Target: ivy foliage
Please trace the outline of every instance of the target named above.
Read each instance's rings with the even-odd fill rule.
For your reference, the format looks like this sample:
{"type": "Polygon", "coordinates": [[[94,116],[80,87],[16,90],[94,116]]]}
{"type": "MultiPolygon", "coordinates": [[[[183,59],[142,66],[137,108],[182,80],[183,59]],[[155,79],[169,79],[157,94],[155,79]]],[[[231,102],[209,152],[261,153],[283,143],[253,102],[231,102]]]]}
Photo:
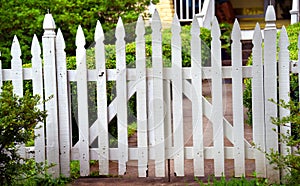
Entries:
{"type": "MultiPolygon", "coordinates": [[[[41,42],[41,40],[43,33],[43,25],[44,15],[49,12],[51,13],[55,21],[57,27],[61,29],[66,41],[66,53],[71,56],[75,55],[75,41],[78,25],[82,26],[86,39],[87,47],[93,42],[95,29],[97,20],[101,22],[104,31],[107,31],[115,27],[119,17],[121,17],[124,23],[128,23],[136,21],[139,15],[145,11],[151,0],[126,0],[118,1],[96,0],[42,0],[38,1],[32,0],[18,0],[10,1],[0,0],[0,36],[0,48],[3,68],[10,68],[10,50],[14,34],[18,37],[21,46],[23,63],[29,63],[31,58],[30,49],[33,35],[36,34],[41,42]]],[[[155,3],[159,1],[157,0],[152,2],[155,3]]]]}

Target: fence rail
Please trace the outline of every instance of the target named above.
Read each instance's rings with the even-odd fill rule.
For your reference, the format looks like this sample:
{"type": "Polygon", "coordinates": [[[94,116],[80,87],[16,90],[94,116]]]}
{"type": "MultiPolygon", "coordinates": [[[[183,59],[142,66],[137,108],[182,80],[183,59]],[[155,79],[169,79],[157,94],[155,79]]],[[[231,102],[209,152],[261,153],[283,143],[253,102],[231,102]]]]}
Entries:
{"type": "MultiPolygon", "coordinates": [[[[276,40],[275,13],[273,7],[269,5],[266,17],[265,37],[263,41],[259,25],[256,26],[253,38],[253,66],[242,66],[241,51],[241,32],[237,20],[234,24],[232,35],[232,66],[223,67],[221,63],[221,53],[220,30],[217,20],[213,20],[211,33],[212,38],[211,53],[212,65],[208,67],[202,67],[201,54],[200,28],[195,17],[191,29],[191,67],[181,67],[181,28],[176,14],[172,25],[172,67],[163,67],[161,23],[158,13],[154,13],[152,23],[152,68],[146,68],[145,39],[145,29],[143,19],[139,17],[136,28],[136,68],[126,68],[125,37],[124,27],[121,18],[118,22],[116,32],[116,69],[105,69],[104,33],[98,21],[95,33],[95,53],[96,69],[87,69],[86,58],[85,39],[80,25],[76,37],[76,56],[77,70],[70,70],[66,69],[66,56],[64,38],[59,28],[55,35],[55,24],[51,15],[47,14],[44,21],[43,52],[44,62],[42,66],[41,49],[35,35],[32,44],[32,68],[22,68],[21,54],[20,47],[17,37],[14,38],[12,48],[12,69],[1,69],[0,82],[12,80],[15,93],[22,96],[23,80],[33,80],[33,93],[42,95],[45,89],[45,97],[54,96],[45,105],[48,115],[45,126],[41,123],[42,128],[36,129],[35,147],[26,148],[28,158],[29,152],[34,150],[34,156],[37,162],[46,161],[57,164],[49,171],[57,177],[60,173],[70,176],[70,160],[80,160],[80,176],[86,176],[90,174],[89,160],[99,160],[99,174],[104,175],[109,174],[109,159],[118,161],[120,175],[124,174],[127,168],[126,163],[130,160],[138,160],[138,176],[147,177],[147,167],[153,159],[155,163],[155,177],[165,177],[165,160],[174,159],[174,170],[177,176],[184,176],[185,159],[193,160],[194,176],[205,176],[204,160],[213,158],[215,176],[221,176],[225,171],[225,159],[233,159],[235,176],[245,176],[245,160],[250,159],[255,160],[255,170],[259,176],[279,180],[279,171],[272,169],[264,154],[257,150],[253,149],[249,141],[244,138],[243,87],[243,78],[252,78],[253,114],[253,142],[264,150],[281,148],[283,154],[286,149],[284,145],[279,146],[277,135],[273,130],[274,126],[270,121],[270,117],[278,114],[282,117],[290,113],[280,110],[266,100],[270,98],[277,99],[277,77],[279,77],[279,98],[288,101],[289,87],[289,72],[299,73],[300,66],[292,67],[289,58],[287,32],[282,28],[279,44],[279,61],[276,63],[276,40]],[[127,130],[128,124],[128,100],[136,93],[137,106],[137,147],[129,147],[127,130]],[[184,95],[191,101],[192,105],[193,146],[185,146],[184,141],[183,105],[182,100],[184,95]],[[224,116],[223,111],[222,78],[232,78],[233,118],[232,125],[224,116]],[[71,97],[70,86],[71,82],[77,82],[78,116],[79,140],[76,144],[72,144],[71,97]],[[96,82],[97,96],[97,120],[89,127],[88,102],[88,89],[87,84],[91,81],[96,82]],[[109,146],[109,137],[108,128],[109,122],[117,115],[118,121],[118,146],[113,148],[109,146]],[[204,146],[203,117],[210,119],[213,130],[213,146],[204,146]],[[212,102],[208,101],[202,94],[202,79],[212,79],[212,102]],[[108,106],[106,94],[108,81],[116,81],[116,97],[108,106]],[[231,142],[234,146],[224,146],[225,137],[231,142]],[[97,147],[90,148],[92,142],[98,138],[97,147]],[[277,65],[279,70],[277,74],[277,65]]],[[[288,131],[286,127],[280,131],[288,131]]]]}

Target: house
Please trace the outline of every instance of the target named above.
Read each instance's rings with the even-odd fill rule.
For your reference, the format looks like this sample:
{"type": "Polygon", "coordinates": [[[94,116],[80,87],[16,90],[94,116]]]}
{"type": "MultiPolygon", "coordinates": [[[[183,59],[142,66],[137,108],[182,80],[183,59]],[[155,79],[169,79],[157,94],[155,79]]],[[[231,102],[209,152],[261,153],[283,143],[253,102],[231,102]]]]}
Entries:
{"type": "MultiPolygon", "coordinates": [[[[277,20],[279,20],[279,26],[285,25],[291,22],[299,22],[299,0],[237,0],[230,0],[234,11],[235,17],[239,19],[242,29],[253,29],[256,22],[263,22],[264,16],[267,7],[270,3],[275,6],[277,20]]],[[[178,14],[179,19],[182,24],[189,23],[192,21],[193,15],[196,15],[200,20],[200,24],[205,27],[209,27],[210,21],[215,15],[215,0],[160,0],[156,7],[161,17],[162,23],[171,23],[175,12],[178,14]]]]}

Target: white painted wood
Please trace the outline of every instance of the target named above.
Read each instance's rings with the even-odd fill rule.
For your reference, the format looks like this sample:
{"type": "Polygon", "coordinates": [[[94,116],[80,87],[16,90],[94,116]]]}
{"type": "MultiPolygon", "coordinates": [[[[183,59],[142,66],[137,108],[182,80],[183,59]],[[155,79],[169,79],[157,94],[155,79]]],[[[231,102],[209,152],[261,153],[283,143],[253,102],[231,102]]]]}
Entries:
{"type": "MultiPolygon", "coordinates": [[[[277,32],[275,23],[276,19],[274,7],[270,5],[267,9],[265,21],[266,21],[266,24],[264,32],[264,78],[265,112],[266,134],[266,151],[269,153],[271,148],[276,151],[278,150],[278,137],[277,133],[272,130],[275,128],[275,131],[278,131],[274,124],[273,125],[271,121],[271,117],[277,117],[277,105],[269,101],[269,99],[273,99],[273,100],[277,101],[277,76],[276,47],[276,36],[277,32]]],[[[267,163],[267,177],[271,179],[270,181],[279,181],[279,171],[273,169],[274,166],[267,163]]]]}
{"type": "MultiPolygon", "coordinates": [[[[36,94],[40,96],[41,100],[43,100],[44,94],[43,89],[43,74],[42,65],[41,52],[41,48],[38,40],[36,35],[34,35],[31,47],[32,60],[32,78],[33,94],[36,95],[36,94]]],[[[45,135],[44,128],[45,130],[44,122],[39,122],[36,127],[35,130],[35,137],[36,135],[35,142],[35,161],[38,162],[45,162],[46,158],[45,149],[45,135]]],[[[37,108],[42,111],[44,110],[44,104],[42,103],[38,105],[37,104],[37,108]]]]}
{"type": "MultiPolygon", "coordinates": [[[[13,89],[13,93],[20,97],[23,97],[23,80],[22,65],[22,61],[20,57],[21,55],[21,50],[19,42],[16,36],[14,36],[13,41],[11,48],[11,57],[12,55],[11,66],[13,75],[12,80],[13,89]]],[[[19,147],[18,152],[21,157],[25,157],[26,153],[25,152],[25,144],[23,144],[19,143],[18,145],[19,147]]]]}
{"type": "MultiPolygon", "coordinates": [[[[172,106],[171,93],[171,79],[164,79],[163,84],[163,88],[164,106],[164,126],[165,144],[165,148],[173,147],[173,141],[172,122],[172,106]]],[[[171,71],[171,68],[170,69],[171,71]]]]}
{"type": "Polygon", "coordinates": [[[62,32],[58,29],[56,40],[56,49],[57,71],[57,89],[58,101],[59,131],[59,135],[60,157],[60,166],[61,174],[68,177],[70,176],[70,153],[71,143],[70,128],[71,123],[70,118],[70,105],[68,93],[69,93],[68,86],[67,73],[66,54],[64,50],[65,48],[65,43],[62,32]]]}
{"type": "MultiPolygon", "coordinates": [[[[230,66],[223,66],[222,69],[222,78],[231,78],[232,76],[232,67],[230,66]]],[[[211,67],[202,67],[202,79],[210,79],[213,75],[211,69],[211,67]]],[[[130,81],[135,81],[136,79],[136,70],[133,68],[129,68],[126,70],[127,76],[127,80],[130,81]]],[[[243,66],[242,69],[243,78],[251,78],[252,76],[252,67],[250,66],[243,66]]],[[[115,81],[117,76],[116,69],[107,69],[107,81],[115,81]]],[[[183,80],[187,80],[191,79],[191,68],[187,67],[183,67],[182,69],[183,73],[183,80]]],[[[97,77],[97,73],[98,74],[96,70],[88,70],[88,81],[96,81],[97,77]]],[[[171,79],[172,77],[172,69],[170,68],[164,68],[163,71],[163,79],[171,79]]],[[[76,70],[68,70],[68,77],[69,81],[75,81],[76,79],[76,70]]],[[[3,75],[3,80],[10,80],[11,76],[10,71],[7,71],[7,69],[3,69],[3,73],[6,75],[3,75]]],[[[24,79],[30,79],[31,77],[31,70],[29,70],[23,69],[24,73],[24,79]]],[[[147,68],[147,77],[152,77],[150,76],[153,72],[153,68],[147,68]]],[[[295,73],[299,72],[296,69],[295,73]]]]}
{"type": "Polygon", "coordinates": [[[44,77],[45,97],[46,99],[53,96],[50,100],[45,103],[45,109],[48,115],[46,119],[46,152],[47,162],[50,164],[54,163],[56,165],[49,169],[49,173],[57,177],[60,175],[59,163],[59,152],[58,129],[58,109],[57,102],[58,104],[57,95],[57,90],[56,69],[55,46],[55,37],[56,39],[55,29],[56,27],[53,18],[51,14],[46,14],[45,18],[43,23],[44,33],[42,40],[43,46],[44,72],[44,77]]]}
{"type": "Polygon", "coordinates": [[[162,26],[160,18],[156,9],[152,18],[152,63],[153,73],[153,103],[153,118],[155,138],[155,176],[160,177],[165,177],[165,149],[164,138],[165,140],[164,131],[164,109],[163,86],[163,77],[162,46],[162,41],[161,30],[162,26]]]}
{"type": "Polygon", "coordinates": [[[203,120],[202,97],[202,69],[201,51],[201,47],[200,32],[200,28],[198,22],[196,18],[194,18],[192,23],[191,32],[191,78],[193,87],[192,92],[193,90],[192,99],[192,114],[193,136],[194,158],[193,166],[194,164],[194,176],[204,176],[204,155],[203,132],[203,120]]]}
{"type": "MultiPolygon", "coordinates": [[[[252,105],[253,137],[253,141],[257,147],[261,148],[262,151],[265,151],[265,138],[264,109],[264,100],[263,77],[263,66],[262,43],[262,36],[260,26],[257,22],[254,33],[253,38],[253,48],[252,50],[253,54],[252,77],[253,75],[252,82],[252,105]]],[[[258,150],[255,150],[255,162],[256,172],[258,176],[262,177],[266,177],[266,171],[265,162],[266,164],[265,154],[258,150]]]]}
{"type": "MultiPolygon", "coordinates": [[[[147,80],[147,104],[148,112],[147,110],[148,118],[148,144],[149,148],[151,148],[155,146],[155,140],[154,127],[154,123],[153,118],[154,120],[153,113],[153,101],[154,103],[153,94],[153,83],[152,70],[150,74],[150,72],[147,72],[147,76],[148,74],[149,76],[147,80]]],[[[152,160],[154,160],[153,158],[152,160]]]]}
{"type": "Polygon", "coordinates": [[[147,119],[147,99],[146,68],[146,63],[145,40],[145,28],[143,19],[141,15],[140,15],[137,22],[136,31],[136,69],[136,75],[137,73],[136,82],[136,91],[137,113],[137,135],[138,143],[137,145],[139,150],[138,152],[139,156],[138,165],[138,173],[139,177],[147,177],[148,154],[148,150],[147,119]]]}
{"type": "Polygon", "coordinates": [[[211,120],[213,128],[214,162],[214,168],[215,176],[222,176],[223,173],[225,173],[224,164],[225,160],[224,159],[224,138],[223,119],[223,115],[222,84],[222,72],[221,68],[222,64],[221,57],[221,51],[220,30],[218,22],[216,16],[212,23],[212,27],[211,34],[212,38],[211,49],[212,71],[213,74],[212,79],[212,116],[211,120]]]}
{"type": "Polygon", "coordinates": [[[239,24],[236,18],[234,23],[231,37],[232,39],[232,43],[231,48],[232,54],[232,97],[233,119],[233,129],[234,139],[233,143],[234,147],[234,161],[235,177],[240,177],[245,175],[245,156],[244,151],[245,153],[244,144],[244,123],[243,100],[243,89],[242,66],[242,51],[241,36],[241,32],[239,24]]]}
{"type": "MultiPolygon", "coordinates": [[[[185,147],[184,149],[185,159],[190,160],[194,159],[193,152],[194,147],[185,147]]],[[[224,150],[226,159],[234,159],[234,148],[232,147],[225,147],[224,150]]],[[[206,159],[213,159],[214,155],[213,147],[205,147],[204,151],[204,155],[206,159]]],[[[129,148],[129,160],[138,160],[138,148],[129,148]]],[[[117,161],[119,156],[118,155],[118,149],[116,148],[110,148],[110,160],[115,161],[117,161]]],[[[97,148],[90,148],[90,152],[91,160],[97,160],[98,156],[98,152],[100,150],[97,148]]],[[[169,159],[174,159],[173,154],[174,156],[174,147],[170,148],[166,148],[166,158],[169,159]]],[[[72,160],[79,160],[79,149],[77,148],[72,148],[71,151],[72,156],[72,160]]],[[[246,151],[246,158],[249,159],[253,159],[254,157],[253,153],[254,155],[253,149],[248,150],[250,151],[246,151]]],[[[150,153],[149,159],[153,159],[155,154],[150,152],[149,155],[150,153]]],[[[153,151],[153,148],[150,148],[149,151],[153,151]]]]}
{"type": "Polygon", "coordinates": [[[171,30],[172,34],[171,47],[172,57],[172,75],[173,73],[172,82],[172,96],[173,100],[172,104],[173,108],[173,123],[174,145],[175,150],[174,165],[174,173],[177,176],[184,176],[184,138],[183,134],[184,130],[183,125],[183,109],[182,80],[182,46],[180,32],[181,34],[181,27],[176,13],[173,19],[171,30]]]}
{"type": "Polygon", "coordinates": [[[127,90],[126,67],[126,61],[125,46],[126,48],[124,37],[125,39],[125,29],[121,18],[119,18],[117,25],[115,36],[116,36],[116,68],[118,76],[116,80],[117,106],[117,111],[118,133],[118,138],[119,160],[119,175],[124,175],[126,172],[126,164],[128,160],[128,138],[127,129],[128,125],[127,106],[127,90]]]}
{"type": "MultiPolygon", "coordinates": [[[[290,100],[290,95],[289,97],[290,89],[290,62],[288,46],[289,46],[289,41],[288,37],[287,32],[284,26],[283,26],[281,30],[279,41],[279,48],[280,46],[279,57],[278,67],[279,77],[279,100],[283,100],[287,104],[290,100]]],[[[280,128],[280,133],[289,136],[291,131],[291,124],[289,123],[285,123],[285,126],[281,125],[280,128]]],[[[291,151],[291,148],[285,143],[281,142],[280,147],[280,153],[284,155],[288,155],[291,151]]],[[[285,108],[279,107],[279,116],[282,120],[282,118],[290,116],[290,110],[285,108]]],[[[288,170],[282,170],[281,176],[282,178],[286,176],[288,174],[288,170]]]]}
{"type": "Polygon", "coordinates": [[[21,50],[19,42],[17,36],[14,36],[12,45],[11,50],[12,61],[11,62],[11,66],[13,74],[13,78],[12,81],[14,94],[21,97],[23,96],[23,80],[22,65],[22,61],[20,57],[21,55],[21,50]]]}
{"type": "Polygon", "coordinates": [[[95,53],[96,65],[96,69],[98,73],[97,80],[97,104],[98,108],[97,112],[98,118],[96,122],[97,126],[99,127],[97,131],[98,140],[99,148],[99,175],[109,175],[109,142],[108,125],[108,121],[107,98],[107,89],[106,85],[107,81],[107,77],[105,61],[106,61],[105,56],[105,46],[103,42],[104,40],[104,33],[101,25],[99,21],[97,21],[95,33],[95,53]]]}
{"type": "MultiPolygon", "coordinates": [[[[2,89],[1,89],[3,85],[3,74],[2,70],[3,72],[2,67],[2,62],[0,59],[0,94],[2,91],[2,89]]],[[[1,56],[1,50],[0,52],[0,58],[1,56]]]]}
{"type": "Polygon", "coordinates": [[[79,24],[76,36],[76,57],[77,75],[77,79],[78,113],[78,119],[79,137],[79,142],[80,164],[80,176],[87,176],[90,174],[89,155],[89,127],[88,104],[88,98],[87,77],[87,73],[86,54],[86,50],[84,47],[85,43],[85,39],[83,31],[81,26],[79,24]]]}

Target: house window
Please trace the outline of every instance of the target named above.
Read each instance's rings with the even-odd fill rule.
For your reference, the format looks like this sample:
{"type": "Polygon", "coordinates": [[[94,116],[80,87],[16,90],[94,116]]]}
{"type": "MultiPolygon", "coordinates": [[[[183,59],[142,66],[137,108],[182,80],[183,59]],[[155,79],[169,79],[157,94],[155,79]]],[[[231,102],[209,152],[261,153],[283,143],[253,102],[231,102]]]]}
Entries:
{"type": "Polygon", "coordinates": [[[179,19],[181,22],[188,21],[192,21],[193,18],[195,14],[198,14],[201,10],[201,0],[174,0],[174,7],[179,19]]]}

